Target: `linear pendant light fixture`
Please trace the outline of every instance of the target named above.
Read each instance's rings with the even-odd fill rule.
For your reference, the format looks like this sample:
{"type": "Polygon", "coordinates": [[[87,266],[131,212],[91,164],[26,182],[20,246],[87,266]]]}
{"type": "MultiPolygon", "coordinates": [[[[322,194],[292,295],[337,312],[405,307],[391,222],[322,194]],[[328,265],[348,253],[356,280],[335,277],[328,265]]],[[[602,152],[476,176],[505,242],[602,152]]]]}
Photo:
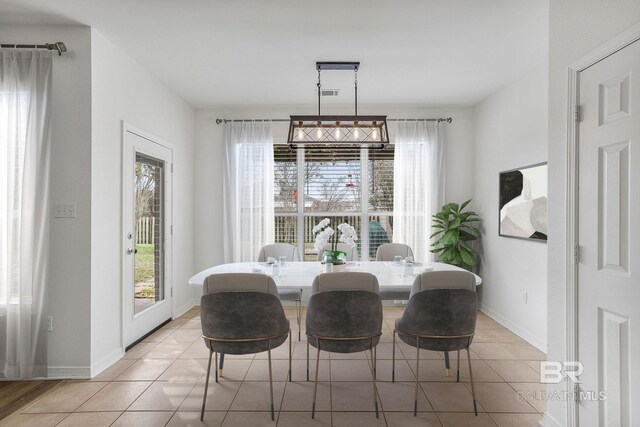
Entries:
{"type": "Polygon", "coordinates": [[[359,62],[316,62],[316,68],[318,72],[318,115],[291,115],[287,143],[293,148],[301,148],[307,145],[315,145],[332,144],[332,148],[344,148],[351,149],[359,147],[365,147],[377,149],[382,149],[389,143],[389,139],[386,115],[370,115],[358,116],[357,103],[358,86],[357,75],[360,64],[359,62]],[[353,70],[355,77],[354,83],[355,103],[355,115],[321,115],[321,74],[322,70],[353,70]]]}

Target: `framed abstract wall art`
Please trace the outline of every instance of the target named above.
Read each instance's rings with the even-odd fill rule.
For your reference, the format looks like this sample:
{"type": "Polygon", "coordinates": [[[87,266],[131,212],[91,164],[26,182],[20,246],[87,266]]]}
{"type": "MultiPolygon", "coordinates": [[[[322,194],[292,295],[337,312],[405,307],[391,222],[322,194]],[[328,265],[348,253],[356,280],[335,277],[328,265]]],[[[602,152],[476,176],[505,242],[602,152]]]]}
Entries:
{"type": "Polygon", "coordinates": [[[547,183],[548,178],[546,162],[516,169],[500,172],[499,177],[499,236],[517,238],[547,242],[547,237],[548,214],[547,209],[548,192],[547,183]]]}

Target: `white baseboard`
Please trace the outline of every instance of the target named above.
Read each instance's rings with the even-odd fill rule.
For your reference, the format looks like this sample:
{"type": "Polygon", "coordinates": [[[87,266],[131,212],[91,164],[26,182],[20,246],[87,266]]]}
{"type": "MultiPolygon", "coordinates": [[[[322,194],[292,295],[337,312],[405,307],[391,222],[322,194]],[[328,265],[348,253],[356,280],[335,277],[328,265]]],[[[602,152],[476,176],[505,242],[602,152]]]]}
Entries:
{"type": "Polygon", "coordinates": [[[91,367],[81,367],[49,366],[47,370],[47,379],[91,379],[91,367]]]}
{"type": "Polygon", "coordinates": [[[123,349],[119,347],[110,353],[92,366],[90,367],[60,367],[50,366],[48,369],[48,379],[90,379],[96,376],[122,358],[124,355],[123,349]]]}
{"type": "Polygon", "coordinates": [[[193,298],[189,300],[186,303],[179,307],[177,307],[173,317],[175,319],[181,316],[195,306],[198,305],[199,301],[198,302],[193,298]]]}
{"type": "Polygon", "coordinates": [[[115,349],[96,363],[92,365],[91,370],[91,378],[93,378],[99,374],[103,371],[111,366],[119,360],[124,356],[124,349],[120,347],[115,349]]]}
{"type": "Polygon", "coordinates": [[[563,425],[550,415],[546,412],[545,412],[542,419],[538,422],[541,427],[563,427],[563,425]]]}
{"type": "Polygon", "coordinates": [[[523,328],[496,312],[482,304],[478,309],[499,323],[525,340],[546,354],[547,352],[547,343],[529,332],[529,331],[523,328]]]}

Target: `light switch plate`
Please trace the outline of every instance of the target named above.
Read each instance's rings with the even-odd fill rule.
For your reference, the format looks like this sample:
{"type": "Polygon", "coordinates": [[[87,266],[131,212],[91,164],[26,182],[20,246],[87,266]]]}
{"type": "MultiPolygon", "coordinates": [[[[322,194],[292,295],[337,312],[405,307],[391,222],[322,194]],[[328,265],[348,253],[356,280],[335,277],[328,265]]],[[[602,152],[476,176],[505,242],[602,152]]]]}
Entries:
{"type": "Polygon", "coordinates": [[[56,204],[55,207],[54,218],[76,218],[76,205],[72,203],[70,204],[56,204]]]}

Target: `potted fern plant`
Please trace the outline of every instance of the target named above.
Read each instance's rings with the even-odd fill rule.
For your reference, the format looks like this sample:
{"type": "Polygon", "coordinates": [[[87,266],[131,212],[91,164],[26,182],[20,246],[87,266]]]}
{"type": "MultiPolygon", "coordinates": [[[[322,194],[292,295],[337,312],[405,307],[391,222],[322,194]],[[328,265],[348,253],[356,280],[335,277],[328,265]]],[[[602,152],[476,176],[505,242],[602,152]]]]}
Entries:
{"type": "Polygon", "coordinates": [[[460,205],[456,203],[450,203],[443,205],[440,211],[433,216],[433,228],[438,230],[431,235],[433,240],[431,252],[437,254],[437,260],[466,269],[470,271],[478,261],[476,253],[469,243],[470,242],[479,238],[480,234],[479,230],[474,224],[481,220],[477,214],[473,211],[464,210],[471,201],[471,198],[460,205]]]}

